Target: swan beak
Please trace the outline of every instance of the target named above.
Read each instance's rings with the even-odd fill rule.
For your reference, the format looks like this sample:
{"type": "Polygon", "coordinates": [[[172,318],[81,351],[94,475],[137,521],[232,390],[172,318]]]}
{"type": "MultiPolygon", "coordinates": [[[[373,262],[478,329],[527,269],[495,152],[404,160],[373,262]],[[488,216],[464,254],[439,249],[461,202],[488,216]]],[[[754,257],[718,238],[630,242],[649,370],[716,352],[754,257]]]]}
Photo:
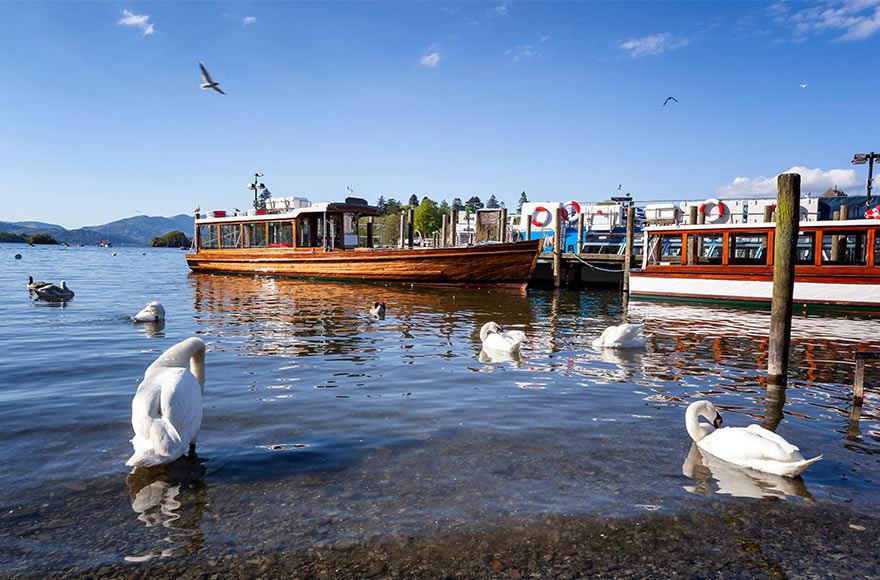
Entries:
{"type": "Polygon", "coordinates": [[[723,420],[720,414],[716,412],[716,417],[714,421],[713,420],[713,424],[716,429],[721,427],[723,420]]]}

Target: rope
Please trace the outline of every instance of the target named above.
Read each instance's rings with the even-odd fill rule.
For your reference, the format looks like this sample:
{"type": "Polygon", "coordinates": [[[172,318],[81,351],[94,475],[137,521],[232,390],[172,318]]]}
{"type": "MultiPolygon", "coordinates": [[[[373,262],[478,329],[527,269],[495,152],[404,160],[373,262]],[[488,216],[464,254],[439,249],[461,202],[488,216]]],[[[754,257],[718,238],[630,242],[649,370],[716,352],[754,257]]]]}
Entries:
{"type": "Polygon", "coordinates": [[[621,273],[625,271],[622,269],[607,269],[596,266],[589,263],[580,258],[577,254],[569,254],[577,260],[583,264],[595,270],[613,273],[621,273]]]}

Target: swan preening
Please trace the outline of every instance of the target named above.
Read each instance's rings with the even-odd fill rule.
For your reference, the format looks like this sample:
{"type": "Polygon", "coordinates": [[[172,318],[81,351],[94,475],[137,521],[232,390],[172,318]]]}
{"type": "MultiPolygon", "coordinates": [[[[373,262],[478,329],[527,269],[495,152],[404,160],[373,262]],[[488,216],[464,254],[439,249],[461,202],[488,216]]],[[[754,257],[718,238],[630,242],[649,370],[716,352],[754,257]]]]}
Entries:
{"type": "Polygon", "coordinates": [[[480,336],[484,350],[505,353],[511,353],[518,352],[521,345],[525,338],[525,334],[521,331],[512,330],[510,331],[504,331],[501,326],[494,322],[488,322],[481,327],[480,336]]]}
{"type": "Polygon", "coordinates": [[[744,428],[732,427],[721,428],[722,420],[714,405],[707,401],[696,401],[687,408],[685,419],[687,431],[701,451],[705,452],[717,458],[738,466],[787,477],[795,477],[805,470],[808,466],[822,459],[821,455],[806,461],[796,446],[792,445],[779,435],[756,424],[744,428]],[[699,423],[699,416],[707,418],[713,425],[699,423]]]}
{"type": "Polygon", "coordinates": [[[159,322],[165,320],[165,308],[157,301],[151,301],[139,312],[130,319],[135,322],[159,322]]]}
{"type": "Polygon", "coordinates": [[[34,293],[36,289],[42,287],[51,285],[51,282],[39,281],[34,281],[33,276],[28,276],[28,285],[27,285],[29,293],[34,293]]]}
{"type": "Polygon", "coordinates": [[[148,467],[171,462],[182,456],[196,439],[202,419],[202,399],[205,387],[205,344],[201,339],[193,337],[174,345],[157,358],[147,369],[132,402],[132,424],[135,434],[131,441],[135,451],[125,465],[148,467]]]}
{"type": "Polygon", "coordinates": [[[370,315],[381,318],[385,316],[386,310],[386,306],[384,302],[374,302],[373,306],[370,309],[370,315]]]}
{"type": "Polygon", "coordinates": [[[60,286],[50,283],[30,282],[32,279],[29,277],[29,291],[32,291],[38,299],[49,301],[65,301],[73,298],[75,294],[67,285],[63,279],[60,283],[60,286]],[[41,286],[35,286],[38,284],[45,284],[41,286]],[[33,283],[33,288],[30,287],[33,283]]]}
{"type": "Polygon", "coordinates": [[[594,348],[639,348],[644,347],[648,339],[640,334],[646,326],[643,324],[629,324],[625,323],[617,326],[612,326],[605,329],[600,337],[594,340],[592,344],[594,348]]]}

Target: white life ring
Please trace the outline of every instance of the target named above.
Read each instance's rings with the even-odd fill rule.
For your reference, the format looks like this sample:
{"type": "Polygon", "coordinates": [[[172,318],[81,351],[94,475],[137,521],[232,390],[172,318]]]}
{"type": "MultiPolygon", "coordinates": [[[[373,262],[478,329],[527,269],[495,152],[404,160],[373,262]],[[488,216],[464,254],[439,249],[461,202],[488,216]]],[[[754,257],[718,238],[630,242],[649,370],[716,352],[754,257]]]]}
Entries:
{"type": "Polygon", "coordinates": [[[864,217],[867,219],[880,219],[880,205],[868,209],[865,213],[864,217]]]}
{"type": "Polygon", "coordinates": [[[533,226],[541,228],[546,227],[550,223],[552,219],[552,215],[550,211],[546,208],[542,206],[537,206],[534,210],[531,217],[531,222],[533,226]],[[540,220],[538,216],[543,216],[540,220]]]}
{"type": "Polygon", "coordinates": [[[707,198],[699,207],[699,213],[704,215],[706,223],[717,223],[724,219],[725,214],[728,210],[727,206],[721,201],[716,198],[707,198]]]}
{"type": "Polygon", "coordinates": [[[579,204],[575,201],[570,201],[563,206],[564,217],[566,221],[572,221],[576,219],[580,212],[581,208],[579,204]]]}

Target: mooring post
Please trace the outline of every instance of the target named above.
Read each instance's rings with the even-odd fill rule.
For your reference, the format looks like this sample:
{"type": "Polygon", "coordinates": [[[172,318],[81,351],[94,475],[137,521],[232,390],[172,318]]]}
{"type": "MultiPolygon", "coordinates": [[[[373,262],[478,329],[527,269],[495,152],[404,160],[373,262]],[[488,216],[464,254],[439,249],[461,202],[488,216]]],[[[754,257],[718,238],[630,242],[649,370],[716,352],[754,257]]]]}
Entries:
{"type": "Polygon", "coordinates": [[[407,222],[408,220],[407,229],[407,243],[409,248],[412,249],[414,245],[414,209],[410,208],[408,211],[407,222]]]}
{"type": "Polygon", "coordinates": [[[521,215],[521,220],[525,219],[525,240],[531,240],[532,220],[532,215],[525,216],[527,215],[521,215]]]}
{"type": "Polygon", "coordinates": [[[705,219],[706,217],[704,212],[702,212],[698,211],[697,222],[698,225],[702,225],[705,224],[705,219]]]}
{"type": "MultiPolygon", "coordinates": [[[[839,253],[840,247],[839,240],[839,236],[835,235],[831,237],[831,247],[830,258],[831,262],[835,262],[839,261],[839,253]]],[[[832,216],[832,220],[836,221],[840,219],[840,210],[833,212],[832,216]]]]}
{"type": "Polygon", "coordinates": [[[448,243],[448,224],[449,218],[445,213],[442,217],[441,234],[441,246],[445,247],[448,243]]]}
{"type": "Polygon", "coordinates": [[[451,210],[450,217],[450,224],[449,228],[450,232],[450,237],[449,246],[457,246],[458,244],[457,230],[458,214],[458,210],[453,209],[455,210],[451,210]]]}
{"type": "Polygon", "coordinates": [[[692,204],[689,208],[689,225],[696,225],[698,222],[698,206],[692,204]]]}
{"type": "Polygon", "coordinates": [[[772,206],[768,205],[763,207],[763,220],[766,224],[767,223],[771,221],[773,216],[773,210],[772,206]]]}
{"type": "Polygon", "coordinates": [[[777,179],[777,201],[774,246],[774,267],[768,364],[768,379],[771,384],[785,385],[787,376],[793,304],[794,274],[796,258],[799,223],[800,193],[800,174],[788,173],[779,175],[777,179]]]}
{"type": "Polygon", "coordinates": [[[854,405],[863,405],[865,371],[865,359],[859,356],[859,353],[856,353],[855,360],[855,366],[853,390],[853,399],[854,405]]]}
{"type": "Polygon", "coordinates": [[[626,225],[626,233],[624,255],[623,294],[629,294],[630,271],[632,263],[633,244],[635,221],[635,207],[629,206],[626,215],[627,220],[626,225]]]}
{"type": "Polygon", "coordinates": [[[374,236],[374,216],[369,216],[366,226],[367,240],[366,244],[369,249],[374,247],[373,235],[374,236]]]}
{"type": "Polygon", "coordinates": [[[559,288],[562,282],[562,250],[563,238],[562,233],[563,227],[563,208],[556,208],[555,213],[556,220],[554,234],[553,257],[553,265],[554,287],[559,288]]]}
{"type": "Polygon", "coordinates": [[[406,212],[402,211],[400,215],[400,222],[399,227],[400,233],[399,242],[399,246],[401,249],[405,247],[406,237],[406,212]]]}
{"type": "Polygon", "coordinates": [[[499,236],[498,241],[503,242],[507,242],[507,208],[501,208],[500,213],[499,236]]]}
{"type": "Polygon", "coordinates": [[[578,216],[578,226],[577,245],[576,254],[581,254],[583,250],[584,227],[585,215],[583,212],[580,212],[578,216]]]}

